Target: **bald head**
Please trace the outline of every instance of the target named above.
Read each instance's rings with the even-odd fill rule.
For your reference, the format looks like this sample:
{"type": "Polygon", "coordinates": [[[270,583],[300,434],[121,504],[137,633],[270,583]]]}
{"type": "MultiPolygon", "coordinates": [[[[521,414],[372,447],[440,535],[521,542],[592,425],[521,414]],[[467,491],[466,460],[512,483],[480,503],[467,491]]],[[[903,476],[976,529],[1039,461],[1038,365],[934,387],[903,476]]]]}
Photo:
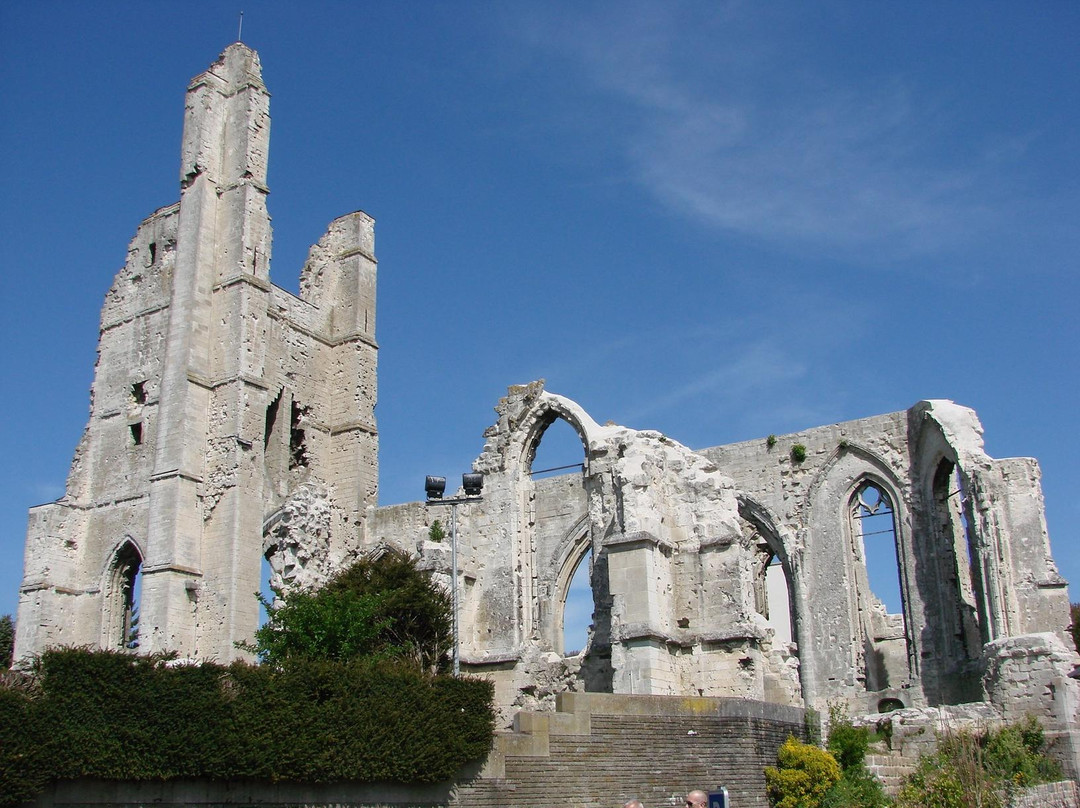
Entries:
{"type": "Polygon", "coordinates": [[[708,796],[704,791],[698,790],[693,790],[687,794],[685,801],[687,808],[707,808],[708,800],[708,796]]]}
{"type": "Polygon", "coordinates": [[[625,803],[624,804],[623,808],[644,808],[643,804],[637,799],[633,799],[625,803]]]}

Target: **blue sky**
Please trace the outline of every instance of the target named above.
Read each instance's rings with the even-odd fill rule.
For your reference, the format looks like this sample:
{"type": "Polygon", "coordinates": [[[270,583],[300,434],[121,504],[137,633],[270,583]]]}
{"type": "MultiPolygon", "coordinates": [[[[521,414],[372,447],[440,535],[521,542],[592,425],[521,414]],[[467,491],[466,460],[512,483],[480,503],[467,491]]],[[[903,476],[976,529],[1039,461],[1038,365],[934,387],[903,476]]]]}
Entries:
{"type": "MultiPolygon", "coordinates": [[[[1042,465],[1052,543],[1064,576],[1080,583],[1080,468],[1073,443],[1078,387],[1078,293],[1080,6],[1074,2],[1016,3],[267,3],[245,2],[243,40],[260,52],[271,101],[270,207],[275,233],[272,280],[294,290],[306,251],[334,217],[360,208],[377,218],[382,503],[420,499],[424,474],[458,475],[479,454],[496,403],[508,385],[546,377],[549,389],[576,399],[598,421],[659,430],[692,447],[703,447],[902,409],[925,397],[949,398],[979,410],[993,456],[1036,456],[1042,465]]],[[[15,610],[28,506],[58,497],[87,414],[100,304],[140,219],[177,198],[184,89],[236,36],[239,6],[214,3],[14,3],[0,2],[0,151],[5,157],[0,197],[0,272],[4,290],[0,513],[0,614],[15,610]]]]}

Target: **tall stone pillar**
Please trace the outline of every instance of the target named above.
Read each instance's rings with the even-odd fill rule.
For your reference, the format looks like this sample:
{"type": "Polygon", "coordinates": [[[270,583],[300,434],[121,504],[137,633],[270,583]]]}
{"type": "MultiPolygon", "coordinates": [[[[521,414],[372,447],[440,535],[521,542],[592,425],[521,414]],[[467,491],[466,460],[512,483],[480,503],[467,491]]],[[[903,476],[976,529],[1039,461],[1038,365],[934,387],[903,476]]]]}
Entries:
{"type": "Polygon", "coordinates": [[[258,617],[252,593],[258,590],[259,554],[243,553],[245,543],[261,542],[259,499],[237,497],[238,487],[256,483],[261,465],[251,462],[251,447],[261,438],[263,425],[258,414],[265,412],[264,355],[271,227],[265,205],[270,103],[256,53],[238,42],[188,87],[182,150],[181,196],[174,276],[161,386],[158,438],[151,484],[147,556],[143,568],[143,624],[152,629],[143,640],[145,651],[174,650],[183,655],[231,655],[232,640],[251,635],[258,617]],[[197,623],[210,627],[202,639],[196,637],[197,623]],[[200,602],[201,591],[214,592],[200,602]],[[204,576],[215,585],[203,588],[204,576]]]}

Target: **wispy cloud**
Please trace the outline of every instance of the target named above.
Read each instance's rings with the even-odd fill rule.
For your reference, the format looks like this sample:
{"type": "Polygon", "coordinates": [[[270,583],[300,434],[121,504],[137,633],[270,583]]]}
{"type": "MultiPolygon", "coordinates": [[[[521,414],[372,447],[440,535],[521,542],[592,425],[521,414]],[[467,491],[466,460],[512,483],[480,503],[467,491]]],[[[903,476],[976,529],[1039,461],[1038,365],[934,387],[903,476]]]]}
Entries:
{"type": "Polygon", "coordinates": [[[1010,220],[1009,192],[1001,173],[1005,164],[1023,159],[1034,135],[980,133],[982,141],[958,146],[971,133],[958,131],[949,108],[950,90],[928,91],[903,72],[853,77],[819,66],[811,55],[800,54],[792,20],[776,26],[747,24],[748,13],[737,3],[708,8],[663,4],[638,5],[603,17],[583,15],[530,27],[532,44],[573,60],[599,93],[629,109],[607,132],[623,156],[630,176],[669,210],[719,230],[795,248],[819,247],[830,254],[882,262],[966,247],[1010,220]]]}
{"type": "Polygon", "coordinates": [[[783,383],[795,381],[806,374],[806,366],[771,339],[765,339],[743,346],[733,347],[728,359],[708,369],[681,385],[648,401],[643,405],[626,413],[624,417],[631,423],[641,423],[658,413],[678,408],[693,400],[708,398],[719,408],[745,402],[756,394],[768,391],[783,383]]]}

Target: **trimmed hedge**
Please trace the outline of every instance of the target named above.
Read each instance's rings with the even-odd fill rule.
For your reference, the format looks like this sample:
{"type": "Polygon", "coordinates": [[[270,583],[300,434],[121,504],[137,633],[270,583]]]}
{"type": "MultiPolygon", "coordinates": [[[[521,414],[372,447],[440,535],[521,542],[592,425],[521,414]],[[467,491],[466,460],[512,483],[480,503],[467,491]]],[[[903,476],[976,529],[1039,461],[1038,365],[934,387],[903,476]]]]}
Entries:
{"type": "Polygon", "coordinates": [[[356,781],[436,782],[451,779],[466,765],[487,755],[493,734],[492,684],[479,680],[427,675],[405,665],[367,662],[299,661],[280,668],[234,663],[169,666],[163,659],[115,652],[62,649],[43,654],[28,692],[0,687],[0,804],[12,805],[32,798],[51,780],[83,777],[134,780],[204,777],[219,779],[240,777],[307,782],[356,781]]]}

